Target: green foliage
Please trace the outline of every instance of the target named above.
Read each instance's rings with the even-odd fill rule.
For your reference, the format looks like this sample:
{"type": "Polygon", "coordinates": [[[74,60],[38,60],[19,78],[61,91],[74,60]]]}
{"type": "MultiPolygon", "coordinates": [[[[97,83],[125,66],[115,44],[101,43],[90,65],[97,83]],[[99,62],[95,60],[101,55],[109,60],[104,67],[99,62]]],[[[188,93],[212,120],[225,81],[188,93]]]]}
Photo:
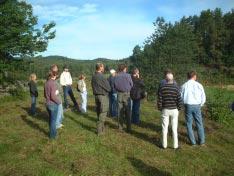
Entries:
{"type": "Polygon", "coordinates": [[[0,9],[0,15],[1,13],[0,22],[0,58],[5,59],[10,56],[19,56],[32,55],[35,53],[45,51],[47,47],[49,40],[55,38],[55,31],[50,32],[55,25],[54,21],[48,24],[43,25],[42,29],[34,28],[38,23],[38,19],[33,14],[32,6],[25,1],[11,0],[7,0],[1,4],[0,9]]]}
{"type": "Polygon", "coordinates": [[[217,88],[208,88],[210,89],[206,89],[207,96],[206,111],[206,115],[211,119],[217,121],[221,123],[229,124],[231,119],[233,122],[234,118],[234,114],[231,110],[230,106],[234,99],[233,93],[234,92],[229,90],[217,88]]]}
{"type": "Polygon", "coordinates": [[[26,91],[22,88],[11,88],[9,91],[9,92],[13,97],[17,99],[24,100],[25,99],[27,95],[26,91]]]}

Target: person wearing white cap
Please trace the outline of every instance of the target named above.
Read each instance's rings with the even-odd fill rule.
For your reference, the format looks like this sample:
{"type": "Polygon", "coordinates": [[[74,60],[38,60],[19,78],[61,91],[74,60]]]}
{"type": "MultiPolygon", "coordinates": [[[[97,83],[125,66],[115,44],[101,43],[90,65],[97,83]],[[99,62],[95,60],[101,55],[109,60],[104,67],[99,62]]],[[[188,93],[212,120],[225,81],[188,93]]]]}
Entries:
{"type": "Polygon", "coordinates": [[[158,102],[157,100],[158,105],[158,109],[161,111],[162,115],[162,146],[164,149],[167,148],[167,137],[169,122],[169,118],[171,117],[172,128],[173,144],[173,148],[176,149],[178,148],[178,133],[177,135],[178,119],[179,111],[181,108],[182,104],[182,100],[180,91],[178,87],[174,84],[173,83],[173,74],[169,72],[166,76],[167,83],[161,87],[158,93],[158,102]]]}
{"type": "Polygon", "coordinates": [[[110,84],[111,88],[111,92],[109,94],[109,116],[112,117],[117,117],[117,92],[114,87],[114,83],[116,74],[116,71],[113,69],[111,69],[110,72],[110,76],[108,80],[110,84]]]}

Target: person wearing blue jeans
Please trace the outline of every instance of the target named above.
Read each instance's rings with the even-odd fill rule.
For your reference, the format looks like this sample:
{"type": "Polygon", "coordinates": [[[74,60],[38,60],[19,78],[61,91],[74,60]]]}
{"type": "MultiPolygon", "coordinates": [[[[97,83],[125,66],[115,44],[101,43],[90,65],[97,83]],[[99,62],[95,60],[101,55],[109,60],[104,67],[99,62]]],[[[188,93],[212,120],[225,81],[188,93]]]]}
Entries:
{"type": "Polygon", "coordinates": [[[78,108],[78,104],[74,96],[72,89],[70,85],[66,85],[68,86],[63,86],[64,98],[64,104],[65,108],[68,108],[69,103],[68,102],[67,96],[69,95],[74,105],[74,107],[78,108]]]}
{"type": "Polygon", "coordinates": [[[134,67],[132,74],[133,87],[132,88],[130,92],[130,94],[132,101],[131,120],[132,123],[138,125],[140,122],[140,107],[141,99],[143,99],[145,94],[145,86],[143,81],[140,77],[139,73],[139,69],[135,68],[134,67]]]}
{"type": "Polygon", "coordinates": [[[199,144],[204,144],[205,142],[205,135],[204,131],[202,115],[201,110],[201,106],[199,105],[190,105],[186,104],[185,106],[185,110],[186,124],[189,138],[192,145],[195,145],[196,143],[195,137],[193,131],[193,121],[194,119],[197,130],[198,134],[199,144]]]}
{"type": "Polygon", "coordinates": [[[50,139],[54,139],[55,138],[57,134],[56,125],[58,110],[58,106],[55,102],[54,104],[48,104],[47,106],[47,110],[49,114],[49,135],[50,139]]]}
{"type": "Polygon", "coordinates": [[[182,97],[185,107],[185,117],[188,135],[188,137],[192,145],[196,145],[196,141],[194,136],[193,127],[193,119],[195,122],[198,134],[198,140],[200,145],[203,146],[205,143],[205,134],[204,130],[203,121],[201,110],[201,107],[205,104],[206,98],[206,97],[203,86],[199,83],[196,81],[197,77],[197,73],[194,71],[192,71],[188,73],[188,80],[187,82],[183,84],[181,92],[182,97]]]}
{"type": "Polygon", "coordinates": [[[116,71],[113,69],[111,69],[110,72],[111,75],[110,76],[108,79],[109,83],[111,87],[111,92],[109,94],[109,116],[112,117],[117,117],[117,92],[114,86],[114,82],[116,77],[116,71]]]}
{"type": "Polygon", "coordinates": [[[57,74],[59,72],[51,71],[50,71],[48,75],[48,79],[46,83],[45,82],[44,95],[46,99],[46,106],[49,116],[49,135],[50,139],[54,139],[56,137],[57,133],[56,125],[58,113],[58,109],[60,104],[62,103],[61,100],[60,98],[59,100],[59,91],[56,84],[56,80],[57,74]]]}
{"type": "Polygon", "coordinates": [[[56,122],[56,128],[58,129],[62,127],[63,127],[62,121],[64,117],[63,112],[63,108],[62,103],[58,105],[58,110],[56,122]]]}

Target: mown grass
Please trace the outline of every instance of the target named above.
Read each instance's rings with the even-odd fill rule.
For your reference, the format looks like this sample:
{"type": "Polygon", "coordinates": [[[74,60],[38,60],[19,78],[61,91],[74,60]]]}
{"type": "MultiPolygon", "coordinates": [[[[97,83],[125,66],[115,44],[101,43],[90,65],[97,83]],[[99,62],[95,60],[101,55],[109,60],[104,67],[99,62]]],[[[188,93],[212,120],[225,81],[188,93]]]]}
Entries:
{"type": "MultiPolygon", "coordinates": [[[[37,175],[41,176],[86,175],[98,175],[102,176],[107,175],[154,175],[189,175],[234,175],[234,149],[234,128],[231,126],[222,125],[205,118],[206,135],[207,147],[191,147],[188,143],[185,125],[182,113],[179,119],[179,139],[181,150],[175,151],[172,149],[163,150],[159,148],[161,132],[159,112],[155,110],[155,105],[151,102],[143,102],[141,115],[142,121],[141,126],[133,126],[132,134],[124,133],[120,133],[117,128],[117,122],[111,119],[107,119],[107,128],[105,136],[97,137],[96,132],[96,116],[94,110],[94,104],[93,97],[89,95],[89,103],[88,114],[84,115],[71,111],[66,112],[64,122],[65,128],[59,131],[57,140],[51,142],[48,138],[48,116],[44,106],[44,101],[41,91],[41,96],[38,102],[38,115],[34,117],[29,116],[27,112],[30,105],[30,100],[25,101],[23,100],[11,101],[0,105],[0,175],[37,175]]],[[[169,146],[172,146],[171,136],[169,138],[169,146]]]]}

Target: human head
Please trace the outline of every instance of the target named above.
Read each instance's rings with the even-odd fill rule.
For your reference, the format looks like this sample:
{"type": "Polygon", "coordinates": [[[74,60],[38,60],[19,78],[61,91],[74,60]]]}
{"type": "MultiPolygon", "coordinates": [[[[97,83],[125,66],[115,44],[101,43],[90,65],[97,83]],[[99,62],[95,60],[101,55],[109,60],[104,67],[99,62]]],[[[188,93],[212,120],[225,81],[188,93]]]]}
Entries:
{"type": "Polygon", "coordinates": [[[132,74],[134,77],[138,77],[139,75],[139,69],[138,68],[134,68],[132,72],[132,74]]]}
{"type": "Polygon", "coordinates": [[[54,65],[51,65],[50,70],[53,71],[57,71],[58,73],[59,70],[57,65],[56,64],[52,64],[54,65]]]}
{"type": "Polygon", "coordinates": [[[120,64],[118,67],[119,72],[127,72],[127,65],[125,64],[120,64]]]}
{"type": "Polygon", "coordinates": [[[79,80],[85,80],[86,76],[85,78],[84,74],[82,74],[79,76],[79,80]]]}
{"type": "Polygon", "coordinates": [[[173,74],[171,70],[170,69],[166,69],[164,72],[164,75],[166,79],[166,75],[169,74],[173,74]]]}
{"type": "Polygon", "coordinates": [[[197,79],[197,72],[193,70],[193,71],[188,72],[187,74],[187,78],[190,80],[190,79],[195,80],[197,79]]]}
{"type": "Polygon", "coordinates": [[[55,80],[57,77],[58,73],[54,71],[52,71],[50,70],[47,77],[47,80],[51,79],[55,80]]]}
{"type": "Polygon", "coordinates": [[[111,75],[114,76],[116,75],[116,71],[113,69],[111,69],[110,72],[111,75]]]}
{"type": "Polygon", "coordinates": [[[101,63],[97,63],[96,66],[96,71],[99,72],[104,72],[104,65],[101,63]]]}
{"type": "Polygon", "coordinates": [[[29,78],[30,81],[35,81],[37,78],[35,73],[32,73],[29,78]]]}
{"type": "Polygon", "coordinates": [[[167,73],[166,78],[166,79],[169,84],[172,83],[173,83],[173,78],[174,80],[173,75],[172,73],[167,73]]]}
{"type": "Polygon", "coordinates": [[[67,65],[64,65],[63,70],[66,72],[70,71],[69,70],[67,65]]]}

